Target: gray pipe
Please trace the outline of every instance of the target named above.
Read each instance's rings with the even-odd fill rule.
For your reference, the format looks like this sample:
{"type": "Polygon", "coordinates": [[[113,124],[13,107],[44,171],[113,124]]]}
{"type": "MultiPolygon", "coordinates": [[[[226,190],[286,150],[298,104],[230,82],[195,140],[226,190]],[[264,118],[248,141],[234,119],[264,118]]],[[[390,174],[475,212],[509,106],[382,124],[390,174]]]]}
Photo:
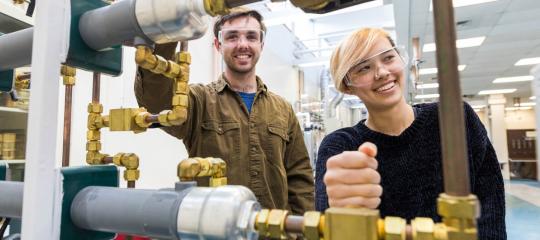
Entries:
{"type": "Polygon", "coordinates": [[[135,15],[135,0],[123,0],[111,5],[86,12],[80,17],[79,28],[83,41],[91,48],[97,50],[104,50],[112,46],[120,44],[126,40],[133,40],[136,36],[145,37],[140,28],[135,15]]]}
{"type": "Polygon", "coordinates": [[[33,32],[33,28],[29,28],[18,31],[0,36],[0,71],[8,70],[27,65],[31,63],[32,48],[33,32]]]}
{"type": "Polygon", "coordinates": [[[330,101],[326,107],[326,115],[328,118],[335,117],[336,113],[336,109],[343,99],[344,95],[343,93],[337,93],[330,101]]]}
{"type": "Polygon", "coordinates": [[[0,181],[0,217],[21,218],[22,214],[23,194],[23,182],[0,181]]]}
{"type": "Polygon", "coordinates": [[[108,187],[87,187],[77,194],[71,206],[71,216],[73,221],[77,226],[85,229],[108,232],[120,232],[162,239],[177,239],[177,223],[178,211],[182,198],[182,193],[189,191],[184,191],[181,193],[172,191],[164,191],[129,189],[123,189],[108,187]]]}

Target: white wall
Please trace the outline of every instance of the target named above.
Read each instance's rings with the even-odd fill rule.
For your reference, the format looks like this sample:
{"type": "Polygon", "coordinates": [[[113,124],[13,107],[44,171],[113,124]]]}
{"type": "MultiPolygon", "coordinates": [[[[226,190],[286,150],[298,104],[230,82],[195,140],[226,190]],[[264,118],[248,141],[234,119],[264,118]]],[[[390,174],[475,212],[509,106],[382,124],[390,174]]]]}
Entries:
{"type": "MultiPolygon", "coordinates": [[[[158,129],[151,129],[143,133],[135,134],[128,132],[109,132],[108,129],[102,129],[102,153],[113,154],[121,152],[132,152],[140,156],[140,178],[137,182],[137,188],[154,188],[173,187],[174,182],[178,180],[176,174],[176,167],[179,161],[188,156],[183,143],[179,140],[158,129]]],[[[86,143],[86,126],[87,116],[86,107],[91,100],[92,78],[93,73],[77,70],[77,81],[74,89],[71,152],[70,157],[72,166],[85,165],[86,143]]],[[[123,73],[120,77],[114,78],[107,76],[102,76],[101,87],[101,102],[104,107],[104,115],[112,108],[127,108],[138,107],[133,90],[136,66],[134,62],[134,48],[124,48],[124,62],[123,73]]],[[[281,61],[269,49],[265,49],[258,65],[257,71],[270,90],[284,97],[291,102],[296,101],[298,88],[297,71],[281,61]]],[[[215,80],[219,74],[221,56],[214,49],[212,32],[208,31],[206,35],[201,39],[189,42],[189,47],[192,57],[190,83],[207,83],[215,80]]],[[[121,185],[126,185],[122,178],[121,185]]]]}
{"type": "Polygon", "coordinates": [[[518,111],[506,111],[506,113],[505,120],[507,129],[536,129],[535,115],[535,111],[533,110],[520,110],[518,111]]]}

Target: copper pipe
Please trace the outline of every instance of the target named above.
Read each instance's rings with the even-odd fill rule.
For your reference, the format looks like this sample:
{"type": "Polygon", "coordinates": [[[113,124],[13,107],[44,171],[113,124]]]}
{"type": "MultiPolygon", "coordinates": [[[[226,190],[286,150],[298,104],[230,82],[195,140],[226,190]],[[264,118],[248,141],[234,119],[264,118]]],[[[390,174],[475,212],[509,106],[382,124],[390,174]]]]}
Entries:
{"type": "Polygon", "coordinates": [[[109,164],[113,163],[113,157],[109,156],[105,157],[103,160],[103,164],[109,164]]]}
{"type": "Polygon", "coordinates": [[[69,166],[70,160],[70,149],[71,127],[72,104],[73,85],[65,85],[65,95],[64,114],[63,137],[62,163],[62,166],[65,167],[69,166]]]}
{"type": "Polygon", "coordinates": [[[461,94],[458,69],[457,70],[458,60],[456,45],[456,39],[454,15],[452,0],[439,0],[433,2],[433,10],[435,27],[436,49],[440,98],[439,117],[442,151],[445,192],[450,195],[457,196],[466,196],[470,193],[468,164],[464,122],[463,103],[461,94]]]}
{"type": "Polygon", "coordinates": [[[148,123],[159,123],[159,121],[158,116],[160,115],[155,114],[157,115],[150,115],[145,118],[145,121],[148,123]]]}
{"type": "Polygon", "coordinates": [[[99,72],[93,72],[93,79],[92,98],[92,103],[99,103],[100,101],[100,83],[101,73],[99,72]]]}
{"type": "Polygon", "coordinates": [[[135,188],[135,181],[127,181],[127,188],[135,188]]]}
{"type": "Polygon", "coordinates": [[[304,217],[302,216],[298,216],[288,215],[285,221],[285,231],[288,233],[302,234],[303,232],[303,227],[304,217]]]}
{"type": "Polygon", "coordinates": [[[406,240],[412,240],[414,239],[413,234],[413,229],[411,225],[409,224],[407,224],[406,227],[405,231],[406,233],[406,240]]]}
{"type": "Polygon", "coordinates": [[[180,44],[180,51],[184,52],[188,51],[188,42],[186,41],[181,41],[180,44]]]}

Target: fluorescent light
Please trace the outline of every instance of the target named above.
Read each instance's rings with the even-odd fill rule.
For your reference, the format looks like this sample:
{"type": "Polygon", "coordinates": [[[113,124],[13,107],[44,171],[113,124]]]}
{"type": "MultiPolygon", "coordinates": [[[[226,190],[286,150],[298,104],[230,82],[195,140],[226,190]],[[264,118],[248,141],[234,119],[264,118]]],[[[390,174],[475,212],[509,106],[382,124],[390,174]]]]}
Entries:
{"type": "MultiPolygon", "coordinates": [[[[456,41],[456,47],[459,48],[464,48],[480,46],[486,38],[487,37],[483,36],[481,37],[477,37],[464,39],[460,39],[456,41]]],[[[427,43],[429,44],[424,44],[423,48],[423,52],[432,52],[436,50],[436,46],[435,43],[427,43]]]]}
{"type": "Polygon", "coordinates": [[[536,98],[536,96],[532,96],[528,99],[533,100],[537,99],[536,98]]]}
{"type": "Polygon", "coordinates": [[[423,95],[417,95],[416,94],[415,99],[423,99],[438,98],[439,96],[439,94],[427,94],[423,95]]]}
{"type": "Polygon", "coordinates": [[[431,83],[427,84],[421,84],[417,86],[417,89],[425,89],[438,88],[439,84],[437,83],[431,83]]]}
{"type": "Polygon", "coordinates": [[[518,107],[521,106],[526,107],[530,106],[534,106],[537,104],[534,102],[526,102],[524,103],[520,103],[519,104],[517,103],[513,105],[518,107]]]}
{"type": "Polygon", "coordinates": [[[480,109],[486,107],[486,105],[472,105],[470,106],[474,109],[480,109]]]}
{"type": "Polygon", "coordinates": [[[322,66],[326,66],[329,65],[329,61],[319,61],[317,62],[311,62],[303,63],[296,65],[299,67],[305,68],[306,67],[322,66]]]}
{"type": "Polygon", "coordinates": [[[454,8],[466,6],[480,4],[489,2],[493,2],[497,0],[453,0],[453,6],[454,8]]]}
{"type": "Polygon", "coordinates": [[[472,109],[476,112],[479,112],[483,110],[484,109],[472,109]]]}
{"type": "Polygon", "coordinates": [[[516,82],[531,81],[535,78],[534,77],[530,75],[526,76],[519,76],[513,77],[497,78],[492,82],[494,83],[505,83],[516,82]]]}
{"type": "Polygon", "coordinates": [[[518,89],[496,89],[494,90],[483,90],[478,93],[478,95],[483,95],[498,94],[502,94],[515,92],[518,89]]]}
{"type": "MultiPolygon", "coordinates": [[[[419,75],[422,75],[435,74],[439,71],[438,70],[437,68],[427,68],[423,69],[421,68],[419,72],[419,75]]],[[[458,65],[458,71],[461,71],[465,70],[466,66],[467,65],[458,65]]]]}
{"type": "Polygon", "coordinates": [[[529,110],[533,108],[531,107],[507,107],[504,109],[508,111],[523,110],[529,110]]]}
{"type": "Polygon", "coordinates": [[[515,67],[516,66],[531,65],[540,64],[540,57],[535,57],[537,58],[528,58],[520,59],[519,61],[515,63],[515,67]]]}

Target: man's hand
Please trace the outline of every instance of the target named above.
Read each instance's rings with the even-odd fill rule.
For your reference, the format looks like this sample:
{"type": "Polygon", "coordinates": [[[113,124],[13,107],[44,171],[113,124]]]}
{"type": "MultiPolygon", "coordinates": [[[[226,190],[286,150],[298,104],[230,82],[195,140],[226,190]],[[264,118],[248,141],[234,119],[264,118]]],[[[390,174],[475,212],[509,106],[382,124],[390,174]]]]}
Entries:
{"type": "Polygon", "coordinates": [[[381,177],[377,171],[378,163],[375,157],[377,153],[376,145],[366,142],[358,148],[358,151],[347,151],[329,158],[327,162],[327,170],[324,178],[330,207],[363,207],[375,209],[381,203],[382,188],[380,184],[381,177]]]}

